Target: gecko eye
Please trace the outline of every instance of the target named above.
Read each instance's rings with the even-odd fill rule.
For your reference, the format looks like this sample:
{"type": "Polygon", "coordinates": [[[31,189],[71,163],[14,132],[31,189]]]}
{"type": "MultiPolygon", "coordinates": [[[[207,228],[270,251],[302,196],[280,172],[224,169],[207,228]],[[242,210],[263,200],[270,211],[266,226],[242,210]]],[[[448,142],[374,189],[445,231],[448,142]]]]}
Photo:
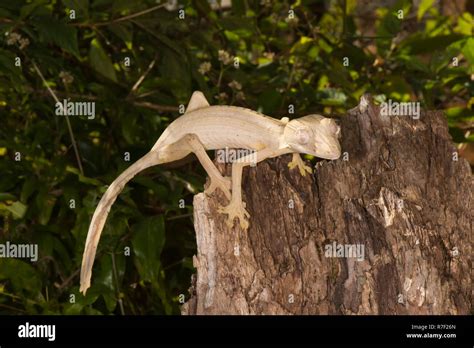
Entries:
{"type": "Polygon", "coordinates": [[[307,130],[303,128],[299,128],[296,132],[296,136],[297,142],[301,145],[307,145],[310,139],[310,135],[308,131],[307,130]]]}

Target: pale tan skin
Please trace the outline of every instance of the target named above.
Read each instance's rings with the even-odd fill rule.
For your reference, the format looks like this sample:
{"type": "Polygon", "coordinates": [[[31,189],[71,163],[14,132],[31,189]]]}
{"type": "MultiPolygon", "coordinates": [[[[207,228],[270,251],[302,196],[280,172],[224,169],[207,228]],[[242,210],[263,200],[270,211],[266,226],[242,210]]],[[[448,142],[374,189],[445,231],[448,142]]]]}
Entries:
{"type": "Polygon", "coordinates": [[[204,192],[211,195],[218,187],[231,202],[218,210],[228,216],[227,223],[232,228],[236,217],[239,221],[241,229],[248,230],[250,216],[242,202],[241,183],[243,168],[253,163],[292,152],[293,157],[288,166],[292,169],[297,167],[301,174],[311,173],[311,168],[305,165],[299,154],[304,153],[327,159],[336,159],[340,157],[341,151],[339,141],[340,129],[333,120],[317,115],[311,115],[290,121],[286,118],[278,120],[244,108],[229,106],[210,106],[201,92],[194,92],[185,113],[169,125],[149,152],[128,168],[110,185],[100,201],[95,211],[88,231],[82,263],[80,291],[85,294],[90,285],[93,264],[100,236],[111,207],[126,183],[139,172],[154,165],[176,161],[194,152],[210,179],[210,185],[204,192]],[[232,178],[223,177],[205,151],[225,148],[238,148],[254,150],[257,154],[247,156],[232,164],[232,178]]]}

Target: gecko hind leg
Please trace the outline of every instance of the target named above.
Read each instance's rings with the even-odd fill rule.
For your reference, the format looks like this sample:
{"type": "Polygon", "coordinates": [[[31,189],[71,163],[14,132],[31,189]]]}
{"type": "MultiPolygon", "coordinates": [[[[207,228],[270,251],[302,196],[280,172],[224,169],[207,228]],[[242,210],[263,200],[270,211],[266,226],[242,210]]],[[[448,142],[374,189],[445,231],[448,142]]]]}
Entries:
{"type": "Polygon", "coordinates": [[[299,153],[293,153],[292,162],[288,163],[288,167],[291,169],[298,168],[301,175],[305,176],[307,172],[311,174],[312,172],[312,168],[306,165],[304,161],[301,158],[299,153]]]}
{"type": "Polygon", "coordinates": [[[226,198],[230,200],[231,198],[230,187],[231,189],[231,182],[230,178],[224,177],[221,174],[206,152],[204,145],[202,144],[197,135],[193,134],[189,134],[185,137],[188,145],[190,146],[190,150],[195,154],[201,164],[204,168],[208,175],[210,179],[210,183],[207,189],[204,190],[205,194],[210,195],[218,188],[225,194],[226,198]]]}

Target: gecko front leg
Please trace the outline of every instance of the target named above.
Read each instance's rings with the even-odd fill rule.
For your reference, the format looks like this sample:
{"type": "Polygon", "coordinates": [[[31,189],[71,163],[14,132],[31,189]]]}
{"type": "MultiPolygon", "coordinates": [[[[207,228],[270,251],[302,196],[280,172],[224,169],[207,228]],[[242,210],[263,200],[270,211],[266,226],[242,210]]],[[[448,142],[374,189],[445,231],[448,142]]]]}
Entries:
{"type": "Polygon", "coordinates": [[[299,170],[301,175],[304,176],[306,175],[306,172],[310,173],[311,175],[312,171],[311,167],[307,166],[303,160],[301,158],[299,153],[293,153],[292,161],[289,164],[288,162],[288,166],[291,170],[292,169],[297,167],[299,170]]]}
{"type": "Polygon", "coordinates": [[[240,225],[243,230],[247,230],[249,226],[248,220],[251,216],[245,208],[245,204],[242,200],[242,194],[241,187],[243,167],[247,166],[251,164],[260,162],[268,158],[275,157],[288,152],[288,149],[279,149],[275,150],[273,149],[265,148],[257,152],[240,158],[232,164],[232,197],[228,206],[218,208],[219,213],[228,214],[227,225],[232,229],[236,216],[239,220],[240,225]]]}

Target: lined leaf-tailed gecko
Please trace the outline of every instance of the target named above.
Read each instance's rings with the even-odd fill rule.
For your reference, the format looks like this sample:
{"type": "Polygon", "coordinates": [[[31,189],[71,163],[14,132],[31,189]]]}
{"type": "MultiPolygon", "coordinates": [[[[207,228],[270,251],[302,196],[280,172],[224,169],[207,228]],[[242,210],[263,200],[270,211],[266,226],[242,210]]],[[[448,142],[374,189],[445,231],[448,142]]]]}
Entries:
{"type": "Polygon", "coordinates": [[[110,185],[101,199],[93,215],[89,228],[84,251],[81,270],[80,291],[85,294],[90,285],[93,264],[100,236],[111,207],[126,183],[139,172],[151,166],[176,161],[194,153],[206,171],[210,179],[210,184],[204,193],[209,194],[220,188],[230,202],[227,206],[220,208],[220,212],[227,215],[227,224],[232,228],[236,217],[244,230],[248,229],[250,216],[242,202],[241,183],[243,167],[284,154],[293,153],[292,161],[287,165],[291,168],[298,168],[302,176],[307,172],[311,173],[311,168],[304,163],[299,154],[308,154],[325,159],[339,159],[341,152],[339,141],[340,128],[334,120],[318,115],[308,115],[291,121],[285,117],[280,120],[266,116],[246,108],[231,106],[210,106],[202,92],[196,91],[192,96],[185,113],[170,124],[161,135],[151,150],[127,169],[110,185]],[[205,151],[226,148],[247,149],[255,151],[232,163],[232,171],[231,178],[223,177],[205,151]]]}

